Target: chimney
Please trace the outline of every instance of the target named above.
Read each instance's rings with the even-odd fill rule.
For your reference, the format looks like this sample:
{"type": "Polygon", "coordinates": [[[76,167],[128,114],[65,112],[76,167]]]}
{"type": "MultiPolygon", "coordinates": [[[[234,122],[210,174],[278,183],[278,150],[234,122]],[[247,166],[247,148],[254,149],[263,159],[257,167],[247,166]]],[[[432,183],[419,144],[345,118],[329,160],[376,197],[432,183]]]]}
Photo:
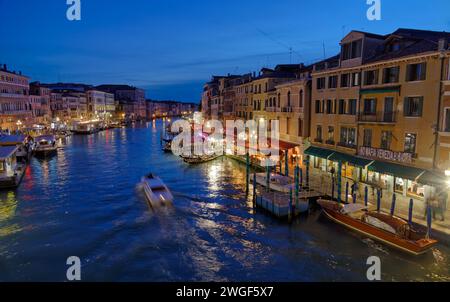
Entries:
{"type": "Polygon", "coordinates": [[[443,38],[439,40],[438,45],[438,51],[444,51],[448,49],[449,48],[448,41],[446,38],[443,38]]]}

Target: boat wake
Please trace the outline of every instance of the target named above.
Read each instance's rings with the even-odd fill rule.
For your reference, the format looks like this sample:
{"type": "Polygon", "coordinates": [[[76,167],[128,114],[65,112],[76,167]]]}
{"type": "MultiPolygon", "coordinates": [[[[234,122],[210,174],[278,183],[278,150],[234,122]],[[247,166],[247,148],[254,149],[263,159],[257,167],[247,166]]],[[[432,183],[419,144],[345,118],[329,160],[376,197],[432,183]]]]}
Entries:
{"type": "Polygon", "coordinates": [[[367,246],[371,248],[381,252],[387,255],[389,255],[388,249],[387,251],[381,244],[380,244],[376,242],[369,238],[367,238],[362,240],[367,246]]]}

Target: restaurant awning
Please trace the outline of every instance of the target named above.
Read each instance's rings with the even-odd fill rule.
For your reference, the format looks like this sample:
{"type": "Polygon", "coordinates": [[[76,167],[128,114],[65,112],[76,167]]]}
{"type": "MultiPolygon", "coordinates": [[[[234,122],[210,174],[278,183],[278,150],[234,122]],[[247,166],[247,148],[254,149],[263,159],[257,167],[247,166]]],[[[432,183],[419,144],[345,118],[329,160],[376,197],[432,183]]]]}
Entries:
{"type": "Polygon", "coordinates": [[[288,150],[293,149],[299,146],[298,144],[295,144],[288,142],[280,140],[279,143],[279,149],[282,150],[288,150]]]}
{"type": "Polygon", "coordinates": [[[338,162],[339,161],[348,163],[355,166],[361,167],[365,167],[372,163],[374,161],[358,157],[343,153],[339,152],[335,152],[329,157],[329,161],[330,160],[338,162]]]}
{"type": "Polygon", "coordinates": [[[313,156],[321,158],[327,159],[336,151],[321,148],[317,147],[312,147],[312,146],[307,149],[303,152],[307,155],[313,156]]]}
{"type": "Polygon", "coordinates": [[[422,175],[426,171],[418,168],[411,167],[390,163],[378,161],[374,161],[368,168],[372,171],[393,176],[398,177],[405,179],[416,181],[418,177],[422,175]]]}
{"type": "Polygon", "coordinates": [[[445,176],[445,175],[434,172],[429,171],[425,171],[418,179],[417,182],[423,185],[436,186],[441,186],[446,185],[447,180],[445,176]]]}

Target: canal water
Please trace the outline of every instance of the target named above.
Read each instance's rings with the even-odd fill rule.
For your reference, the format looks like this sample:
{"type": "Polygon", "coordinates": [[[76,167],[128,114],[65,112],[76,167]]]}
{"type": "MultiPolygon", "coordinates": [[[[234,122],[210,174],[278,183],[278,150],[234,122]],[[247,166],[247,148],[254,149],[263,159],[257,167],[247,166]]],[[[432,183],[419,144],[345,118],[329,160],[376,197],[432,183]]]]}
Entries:
{"type": "Polygon", "coordinates": [[[46,160],[33,159],[18,191],[0,192],[0,281],[66,281],[67,257],[77,256],[82,260],[82,281],[366,281],[367,259],[371,255],[381,257],[382,280],[387,281],[450,281],[450,248],[441,244],[427,255],[416,257],[405,255],[347,230],[330,222],[317,211],[308,216],[302,217],[290,225],[276,220],[263,212],[253,210],[245,195],[245,167],[229,159],[221,159],[199,166],[189,166],[173,155],[162,153],[160,145],[161,120],[132,128],[110,130],[89,136],[76,136],[69,138],[56,157],[46,160]],[[175,198],[174,206],[153,211],[148,205],[138,184],[142,175],[151,171],[160,176],[173,191],[175,198]]]}

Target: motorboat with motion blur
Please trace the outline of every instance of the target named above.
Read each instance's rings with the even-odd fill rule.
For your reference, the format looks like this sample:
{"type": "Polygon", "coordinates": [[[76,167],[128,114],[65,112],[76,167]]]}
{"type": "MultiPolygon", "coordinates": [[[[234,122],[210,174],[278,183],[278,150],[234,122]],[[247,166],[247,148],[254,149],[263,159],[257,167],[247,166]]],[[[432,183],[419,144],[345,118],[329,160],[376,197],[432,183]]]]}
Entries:
{"type": "Polygon", "coordinates": [[[173,196],[169,189],[163,182],[160,178],[150,173],[142,178],[141,181],[142,187],[143,185],[144,192],[148,201],[152,207],[156,207],[164,205],[170,205],[173,201],[173,196]]]}

